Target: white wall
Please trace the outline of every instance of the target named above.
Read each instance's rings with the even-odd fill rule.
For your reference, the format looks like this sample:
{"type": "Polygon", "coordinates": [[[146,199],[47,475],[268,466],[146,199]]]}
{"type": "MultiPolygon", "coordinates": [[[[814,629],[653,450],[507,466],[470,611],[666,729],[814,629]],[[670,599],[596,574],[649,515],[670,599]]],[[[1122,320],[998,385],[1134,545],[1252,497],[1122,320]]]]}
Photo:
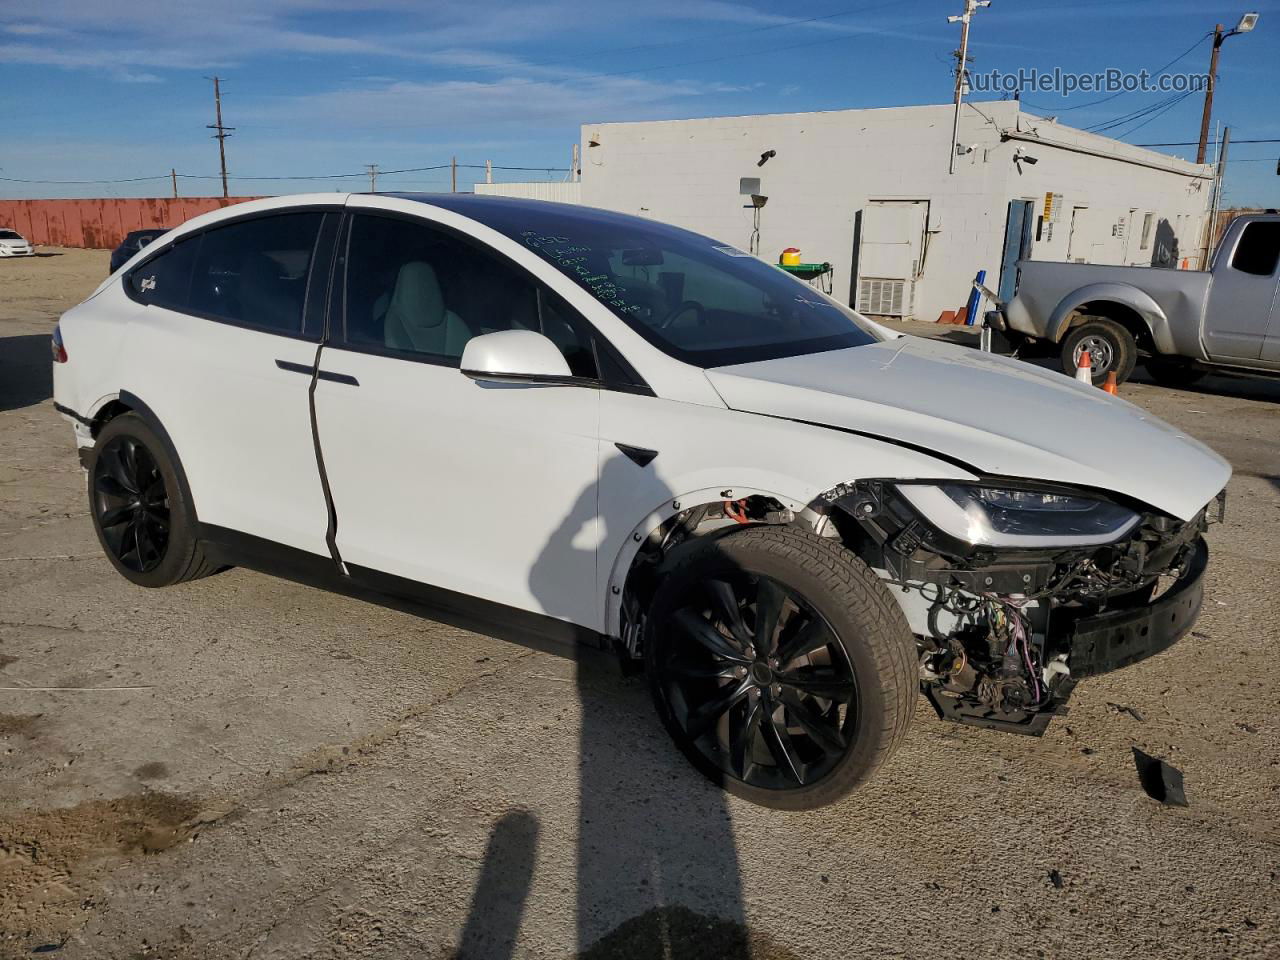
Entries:
{"type": "MultiPolygon", "coordinates": [[[[1133,208],[1154,213],[1183,228],[1181,250],[1193,251],[1207,196],[1207,182],[1200,191],[1188,188],[1191,178],[1076,153],[1039,143],[1002,142],[1001,132],[1037,126],[1041,136],[1088,149],[1115,143],[1020,114],[1013,101],[965,106],[957,139],[975,150],[957,159],[955,174],[947,174],[953,107],[946,105],[651,122],[587,124],[582,127],[582,203],[683,225],[747,250],[753,225],[749,197],[739,195],[739,178],[758,177],[768,201],[761,214],[759,256],[774,263],[785,247],[799,246],[804,260],[834,264],[833,293],[850,301],[856,215],[875,200],[928,200],[930,241],[915,299],[914,316],[930,320],[965,303],[973,276],[980,267],[988,270],[988,287],[998,280],[1009,199],[1035,199],[1039,216],[1046,192],[1062,193],[1067,221],[1036,247],[1033,257],[1064,259],[1070,230],[1071,206],[1088,204],[1088,212],[1077,217],[1079,243],[1102,262],[1133,262],[1151,255],[1110,236],[1117,217],[1133,208]],[[1019,175],[1011,158],[1019,145],[1039,161],[1019,175]],[[760,154],[772,148],[778,154],[759,168],[760,154]]],[[[1123,151],[1176,167],[1177,161],[1135,147],[1123,151]]],[[[1189,163],[1183,172],[1204,172],[1189,163]]]]}
{"type": "Polygon", "coordinates": [[[490,184],[476,183],[474,189],[475,194],[505,196],[570,203],[581,203],[581,183],[576,181],[569,182],[547,182],[499,183],[490,184]]]}

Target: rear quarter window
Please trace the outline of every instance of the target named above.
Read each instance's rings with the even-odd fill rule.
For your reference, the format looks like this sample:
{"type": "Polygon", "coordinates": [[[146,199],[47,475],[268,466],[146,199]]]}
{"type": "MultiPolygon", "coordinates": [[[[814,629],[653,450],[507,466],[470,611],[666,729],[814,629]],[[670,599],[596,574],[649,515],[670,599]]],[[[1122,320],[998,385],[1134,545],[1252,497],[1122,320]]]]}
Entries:
{"type": "Polygon", "coordinates": [[[197,236],[180,241],[133,270],[129,275],[126,282],[133,299],[143,304],[181,311],[188,310],[191,281],[194,265],[201,238],[197,236]]]}

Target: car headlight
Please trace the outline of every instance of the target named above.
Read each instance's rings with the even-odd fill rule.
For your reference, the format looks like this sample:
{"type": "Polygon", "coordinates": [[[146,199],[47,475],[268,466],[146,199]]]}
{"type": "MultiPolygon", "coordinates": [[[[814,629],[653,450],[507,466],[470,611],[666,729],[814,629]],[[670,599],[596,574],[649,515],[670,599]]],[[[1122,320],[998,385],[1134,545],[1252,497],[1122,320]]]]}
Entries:
{"type": "Polygon", "coordinates": [[[1002,547],[1027,547],[1089,545],[1110,543],[1128,533],[1139,522],[1139,515],[1123,506],[1086,496],[965,484],[900,484],[896,488],[910,504],[942,532],[968,543],[1002,547]]]}

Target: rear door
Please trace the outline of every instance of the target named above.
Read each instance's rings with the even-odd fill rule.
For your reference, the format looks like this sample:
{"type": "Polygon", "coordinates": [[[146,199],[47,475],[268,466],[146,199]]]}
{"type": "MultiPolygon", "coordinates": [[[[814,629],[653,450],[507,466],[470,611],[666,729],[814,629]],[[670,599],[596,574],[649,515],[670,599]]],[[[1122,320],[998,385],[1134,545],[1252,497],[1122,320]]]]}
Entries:
{"type": "Polygon", "coordinates": [[[470,606],[470,597],[599,629],[602,612],[595,588],[596,550],[600,534],[597,507],[599,394],[592,340],[580,319],[529,276],[477,243],[421,218],[353,209],[342,254],[342,279],[332,297],[330,339],[322,354],[315,403],[320,444],[336,516],[336,547],[352,576],[380,589],[410,594],[486,616],[494,611],[470,606]],[[470,379],[459,370],[463,347],[472,336],[514,327],[543,331],[560,347],[581,385],[497,384],[470,379]]]}
{"type": "Polygon", "coordinates": [[[132,313],[121,386],[150,406],[171,436],[188,479],[200,522],[324,555],[328,513],[320,481],[312,433],[308,393],[323,323],[324,291],[340,211],[315,209],[259,215],[212,228],[187,238],[130,271],[125,280],[127,293],[141,307],[132,313]]]}
{"type": "Polygon", "coordinates": [[[1280,361],[1280,331],[1275,328],[1277,317],[1275,313],[1280,254],[1280,219],[1260,219],[1248,223],[1220,253],[1214,268],[1204,322],[1204,338],[1207,352],[1212,359],[1257,360],[1263,358],[1265,341],[1269,359],[1280,361]]]}

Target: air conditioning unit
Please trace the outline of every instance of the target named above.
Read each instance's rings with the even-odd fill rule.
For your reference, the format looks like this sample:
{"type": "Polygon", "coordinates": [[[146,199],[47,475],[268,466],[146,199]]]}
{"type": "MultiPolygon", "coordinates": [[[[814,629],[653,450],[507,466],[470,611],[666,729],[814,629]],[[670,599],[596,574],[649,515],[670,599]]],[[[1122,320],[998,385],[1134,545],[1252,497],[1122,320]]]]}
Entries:
{"type": "Polygon", "coordinates": [[[890,316],[905,316],[911,313],[913,305],[910,294],[913,290],[908,288],[908,282],[904,279],[882,278],[861,278],[857,308],[860,313],[871,315],[890,316]]]}

